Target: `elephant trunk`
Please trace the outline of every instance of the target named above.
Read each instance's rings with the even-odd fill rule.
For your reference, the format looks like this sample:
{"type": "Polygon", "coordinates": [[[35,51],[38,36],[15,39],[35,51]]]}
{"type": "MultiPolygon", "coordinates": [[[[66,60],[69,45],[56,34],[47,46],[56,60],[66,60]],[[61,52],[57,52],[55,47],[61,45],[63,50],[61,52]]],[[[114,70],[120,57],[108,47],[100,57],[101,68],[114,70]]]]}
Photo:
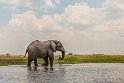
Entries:
{"type": "Polygon", "coordinates": [[[59,60],[63,60],[65,56],[65,52],[62,52],[62,57],[59,57],[59,60]]]}

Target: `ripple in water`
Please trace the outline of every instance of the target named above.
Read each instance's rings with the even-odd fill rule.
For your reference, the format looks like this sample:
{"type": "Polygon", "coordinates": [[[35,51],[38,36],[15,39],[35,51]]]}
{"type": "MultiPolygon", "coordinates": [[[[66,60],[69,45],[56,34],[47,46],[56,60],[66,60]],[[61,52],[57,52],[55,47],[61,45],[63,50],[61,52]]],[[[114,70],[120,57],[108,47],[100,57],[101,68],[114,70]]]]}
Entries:
{"type": "Polygon", "coordinates": [[[85,63],[85,64],[61,65],[54,65],[54,69],[52,70],[49,69],[51,68],[46,68],[42,66],[36,67],[27,68],[26,66],[0,66],[0,83],[124,83],[124,64],[118,63],[85,63]]]}

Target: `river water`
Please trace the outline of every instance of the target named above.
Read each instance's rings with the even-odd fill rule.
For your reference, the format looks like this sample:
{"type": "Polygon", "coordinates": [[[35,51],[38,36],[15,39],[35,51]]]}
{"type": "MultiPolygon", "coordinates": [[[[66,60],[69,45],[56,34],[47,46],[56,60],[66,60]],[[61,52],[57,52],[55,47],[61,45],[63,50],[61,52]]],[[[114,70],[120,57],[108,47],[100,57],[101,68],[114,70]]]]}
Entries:
{"type": "Polygon", "coordinates": [[[32,68],[27,68],[27,67],[23,65],[17,66],[0,66],[0,83],[124,83],[124,64],[122,63],[86,63],[82,64],[66,64],[60,65],[58,64],[54,65],[54,69],[52,70],[51,71],[49,67],[47,68],[40,66],[36,68],[32,66],[32,68]]]}

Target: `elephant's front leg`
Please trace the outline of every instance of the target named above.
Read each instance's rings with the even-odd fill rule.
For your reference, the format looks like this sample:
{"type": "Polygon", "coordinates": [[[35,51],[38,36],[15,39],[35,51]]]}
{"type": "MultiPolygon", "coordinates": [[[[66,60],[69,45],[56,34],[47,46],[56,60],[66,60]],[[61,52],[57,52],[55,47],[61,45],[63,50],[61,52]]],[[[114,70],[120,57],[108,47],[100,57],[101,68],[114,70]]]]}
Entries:
{"type": "Polygon", "coordinates": [[[49,54],[50,66],[52,70],[53,68],[54,56],[52,53],[50,56],[49,54]]]}

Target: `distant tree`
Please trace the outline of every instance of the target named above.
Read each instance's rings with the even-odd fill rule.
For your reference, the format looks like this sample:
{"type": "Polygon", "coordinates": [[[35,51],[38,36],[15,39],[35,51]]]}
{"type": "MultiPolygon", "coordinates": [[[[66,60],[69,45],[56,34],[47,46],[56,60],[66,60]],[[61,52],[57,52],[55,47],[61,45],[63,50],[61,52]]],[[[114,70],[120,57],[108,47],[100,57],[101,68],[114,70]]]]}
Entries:
{"type": "Polygon", "coordinates": [[[68,55],[74,55],[72,53],[68,53],[68,55]]]}
{"type": "Polygon", "coordinates": [[[9,53],[5,54],[9,56],[10,54],[9,53]]]}

